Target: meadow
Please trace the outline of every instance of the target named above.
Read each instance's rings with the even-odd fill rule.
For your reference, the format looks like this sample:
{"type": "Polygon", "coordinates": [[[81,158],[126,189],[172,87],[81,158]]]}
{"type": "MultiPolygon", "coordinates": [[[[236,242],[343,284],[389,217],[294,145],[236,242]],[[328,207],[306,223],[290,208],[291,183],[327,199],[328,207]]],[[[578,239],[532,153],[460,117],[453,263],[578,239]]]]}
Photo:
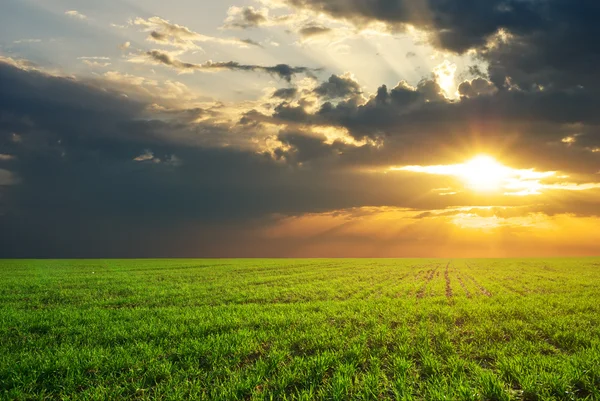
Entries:
{"type": "Polygon", "coordinates": [[[161,400],[479,400],[600,400],[600,258],[576,259],[516,259],[446,260],[428,259],[256,260],[0,260],[0,400],[93,400],[116,399],[161,400]]]}

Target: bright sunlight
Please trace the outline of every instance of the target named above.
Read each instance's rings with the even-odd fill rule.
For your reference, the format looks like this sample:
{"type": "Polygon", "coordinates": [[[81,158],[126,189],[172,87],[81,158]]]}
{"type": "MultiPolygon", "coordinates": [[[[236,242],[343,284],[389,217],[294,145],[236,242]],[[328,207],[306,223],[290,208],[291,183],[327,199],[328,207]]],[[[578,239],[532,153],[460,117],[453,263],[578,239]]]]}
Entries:
{"type": "Polygon", "coordinates": [[[500,190],[504,184],[508,181],[511,176],[511,169],[501,164],[491,157],[486,155],[480,155],[459,166],[459,176],[464,180],[467,187],[475,191],[482,192],[490,192],[500,190]]]}
{"type": "Polygon", "coordinates": [[[465,163],[450,165],[416,166],[392,167],[389,171],[406,171],[430,174],[452,176],[461,180],[466,188],[472,191],[483,193],[496,193],[501,192],[506,195],[520,196],[541,194],[541,189],[545,187],[541,180],[555,176],[556,172],[538,172],[533,169],[515,169],[502,164],[492,157],[488,155],[481,154],[474,157],[465,163]]]}

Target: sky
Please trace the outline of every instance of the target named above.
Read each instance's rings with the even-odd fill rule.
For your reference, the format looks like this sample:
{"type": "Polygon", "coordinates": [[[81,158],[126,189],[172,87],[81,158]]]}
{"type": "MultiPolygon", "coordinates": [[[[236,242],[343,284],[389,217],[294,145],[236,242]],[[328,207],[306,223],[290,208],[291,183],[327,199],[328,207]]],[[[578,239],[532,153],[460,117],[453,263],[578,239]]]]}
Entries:
{"type": "Polygon", "coordinates": [[[75,257],[465,257],[589,256],[600,254],[600,29],[600,4],[595,0],[176,0],[3,0],[0,4],[0,257],[58,258],[75,257]]]}

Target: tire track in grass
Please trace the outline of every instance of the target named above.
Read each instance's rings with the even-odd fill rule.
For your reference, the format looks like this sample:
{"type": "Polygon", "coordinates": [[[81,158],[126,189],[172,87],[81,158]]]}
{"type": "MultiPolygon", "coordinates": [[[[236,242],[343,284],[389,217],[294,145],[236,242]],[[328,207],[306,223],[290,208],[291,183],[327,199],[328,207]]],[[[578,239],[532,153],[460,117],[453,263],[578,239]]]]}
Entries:
{"type": "MultiPolygon", "coordinates": [[[[489,291],[482,285],[472,276],[468,274],[465,274],[465,276],[471,280],[480,291],[482,294],[488,297],[492,297],[492,293],[489,291]]],[[[467,263],[465,261],[465,263],[470,270],[471,268],[471,266],[467,263]]]]}
{"type": "Polygon", "coordinates": [[[429,270],[428,274],[425,279],[425,282],[417,294],[417,298],[419,299],[423,298],[425,294],[425,290],[426,290],[429,284],[433,279],[439,267],[439,265],[433,269],[429,270]]]}

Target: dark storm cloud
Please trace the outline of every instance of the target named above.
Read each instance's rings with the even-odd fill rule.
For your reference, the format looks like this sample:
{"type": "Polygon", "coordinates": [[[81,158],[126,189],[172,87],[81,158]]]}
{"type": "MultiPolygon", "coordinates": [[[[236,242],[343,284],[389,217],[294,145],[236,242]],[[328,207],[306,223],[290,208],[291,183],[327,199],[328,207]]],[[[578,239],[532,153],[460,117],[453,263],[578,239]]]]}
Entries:
{"type": "MultiPolygon", "coordinates": [[[[54,77],[0,63],[0,144],[4,152],[16,158],[1,166],[19,181],[0,187],[0,256],[112,256],[169,255],[169,249],[182,241],[189,244],[190,239],[183,238],[186,225],[195,225],[194,238],[205,235],[197,228],[216,223],[224,227],[231,222],[241,224],[277,213],[292,214],[359,206],[367,201],[366,189],[371,183],[355,187],[356,180],[346,174],[318,168],[293,168],[268,156],[233,148],[188,146],[174,139],[183,133],[204,137],[214,131],[218,136],[220,127],[198,124],[190,125],[188,118],[164,121],[148,118],[146,104],[132,101],[116,93],[101,90],[69,78],[54,77]],[[331,174],[335,174],[339,188],[329,188],[331,174]],[[149,252],[148,243],[155,247],[149,252]]],[[[335,149],[324,143],[324,138],[311,139],[300,134],[288,133],[279,137],[287,146],[294,163],[333,153],[335,149]]],[[[187,114],[194,116],[205,112],[192,108],[187,114]]],[[[386,195],[376,203],[389,202],[394,198],[386,195]]]]}
{"type": "MultiPolygon", "coordinates": [[[[392,206],[417,208],[423,211],[451,206],[480,205],[479,199],[439,197],[429,191],[441,184],[438,177],[416,177],[404,174],[387,175],[356,172],[360,158],[377,159],[390,156],[370,146],[357,148],[337,140],[329,141],[322,135],[300,130],[284,130],[277,137],[282,146],[274,150],[275,156],[227,147],[191,146],[177,140],[183,133],[199,137],[226,134],[219,126],[190,122],[210,111],[194,109],[169,114],[169,120],[157,120],[147,113],[147,105],[69,78],[52,77],[35,71],[25,71],[0,62],[0,145],[4,153],[15,157],[1,166],[19,181],[0,187],[0,256],[53,257],[77,256],[88,257],[231,255],[246,245],[235,240],[252,237],[252,230],[273,221],[273,215],[298,215],[365,206],[392,206]],[[355,161],[351,168],[343,167],[345,157],[355,161]],[[247,231],[241,238],[236,233],[247,231]],[[214,241],[216,231],[220,240],[214,241]]],[[[377,101],[388,102],[399,95],[381,90],[377,101]]],[[[426,90],[415,97],[427,97],[426,90]]]]}
{"type": "Polygon", "coordinates": [[[600,26],[597,22],[600,17],[600,3],[588,0],[571,1],[567,0],[532,1],[536,13],[543,22],[534,25],[526,24],[527,29],[512,32],[507,40],[482,52],[482,56],[490,62],[489,76],[498,85],[502,85],[508,77],[515,84],[526,90],[533,85],[560,88],[579,86],[600,88],[600,79],[596,67],[600,62],[600,45],[596,39],[600,34],[600,26]]]}
{"type": "MultiPolygon", "coordinates": [[[[112,221],[115,232],[139,234],[153,227],[158,230],[171,222],[191,220],[202,221],[240,219],[267,214],[279,209],[272,202],[284,202],[282,210],[299,206],[297,194],[287,199],[286,191],[274,196],[283,188],[278,165],[263,156],[234,149],[192,148],[166,140],[186,127],[186,123],[148,120],[143,113],[147,105],[128,100],[115,93],[105,92],[67,78],[57,78],[34,72],[27,72],[0,62],[0,142],[3,150],[17,158],[9,167],[21,182],[2,189],[0,255],[36,255],[68,253],[67,243],[80,235],[93,243],[105,250],[115,241],[105,239],[112,221]],[[147,149],[159,160],[167,161],[177,157],[182,164],[144,162],[147,149]],[[95,239],[92,231],[99,226],[104,227],[95,239]],[[21,141],[13,141],[16,132],[21,141]]],[[[287,195],[301,190],[303,184],[287,180],[287,195]]],[[[148,232],[145,238],[154,236],[148,232]]]]}
{"type": "Polygon", "coordinates": [[[227,62],[209,62],[202,64],[187,63],[176,59],[167,53],[157,50],[154,50],[144,53],[150,61],[166,65],[178,70],[183,70],[215,71],[224,70],[241,71],[264,72],[278,76],[286,81],[290,82],[293,77],[298,74],[304,74],[313,78],[313,73],[320,70],[306,67],[296,67],[285,64],[280,64],[272,66],[246,65],[231,61],[227,62]]]}
{"type": "Polygon", "coordinates": [[[506,121],[506,122],[570,124],[581,123],[593,125],[600,124],[600,117],[596,111],[600,104],[600,93],[583,90],[567,91],[541,91],[533,92],[511,91],[499,91],[486,80],[476,79],[464,83],[460,86],[464,99],[459,102],[446,100],[436,82],[429,80],[422,80],[415,89],[402,82],[390,90],[384,85],[364,104],[352,99],[335,104],[325,102],[315,114],[310,114],[302,107],[283,103],[276,107],[274,118],[308,124],[328,124],[347,127],[356,138],[376,135],[378,130],[390,135],[404,135],[411,124],[432,124],[436,125],[465,124],[480,121],[506,121]]]}
{"type": "MultiPolygon", "coordinates": [[[[283,122],[287,122],[309,124],[316,122],[315,116],[308,113],[303,106],[299,105],[293,105],[287,102],[283,102],[275,107],[273,117],[277,120],[282,120],[283,122]]],[[[254,116],[257,117],[263,116],[261,114],[254,116]]]]}
{"type": "Polygon", "coordinates": [[[466,81],[460,84],[458,90],[460,95],[466,97],[476,97],[482,95],[491,95],[497,92],[497,88],[494,84],[487,80],[482,78],[477,78],[470,81],[466,81]]]}
{"type": "Polygon", "coordinates": [[[327,139],[324,135],[309,134],[301,131],[288,131],[281,131],[277,138],[283,146],[275,150],[274,154],[277,159],[281,159],[291,164],[323,161],[350,150],[352,147],[343,143],[338,141],[328,144],[327,139]]]}
{"type": "Polygon", "coordinates": [[[362,93],[360,86],[360,84],[351,78],[344,76],[340,76],[333,74],[328,80],[317,87],[314,91],[317,95],[325,99],[346,98],[344,97],[359,95],[362,93]]]}
{"type": "Polygon", "coordinates": [[[272,117],[257,113],[247,118],[265,121],[272,119],[276,124],[285,123],[292,127],[333,126],[345,128],[356,140],[384,138],[385,144],[376,157],[365,152],[355,158],[344,157],[350,163],[388,165],[401,163],[422,164],[441,164],[443,148],[463,148],[467,154],[477,151],[492,151],[501,149],[509,156],[543,169],[593,173],[600,171],[599,152],[591,152],[600,146],[600,117],[596,111],[600,105],[600,94],[586,89],[530,91],[500,90],[487,80],[478,78],[460,84],[461,99],[456,101],[446,99],[438,85],[432,80],[423,80],[414,88],[402,82],[392,89],[382,86],[364,104],[360,99],[352,98],[334,104],[326,101],[316,112],[309,112],[301,105],[284,102],[275,107],[272,117]],[[576,141],[567,147],[562,139],[574,135],[576,141]]]}
{"type": "Polygon", "coordinates": [[[324,12],[336,18],[349,20],[361,25],[374,21],[386,22],[392,29],[403,29],[406,23],[434,33],[433,42],[442,48],[459,52],[485,44],[486,39],[502,28],[518,31],[531,31],[542,23],[540,13],[545,6],[546,1],[498,0],[481,1],[477,0],[458,1],[438,0],[431,1],[409,0],[286,0],[290,5],[300,8],[307,8],[320,12],[324,12]]]}
{"type": "Polygon", "coordinates": [[[277,156],[284,157],[286,160],[300,163],[320,158],[329,155],[332,151],[331,147],[327,146],[325,143],[326,138],[322,136],[307,135],[300,132],[283,132],[279,134],[278,139],[289,148],[287,150],[281,149],[277,149],[275,152],[277,156]]]}
{"type": "Polygon", "coordinates": [[[536,85],[559,88],[582,86],[600,88],[600,77],[597,73],[597,67],[600,63],[600,43],[596,38],[600,37],[600,3],[594,0],[485,0],[436,0],[430,1],[410,0],[286,0],[290,5],[326,13],[336,18],[348,20],[360,25],[375,21],[386,23],[391,30],[403,29],[407,24],[429,32],[432,45],[453,52],[463,53],[469,49],[476,49],[480,58],[489,63],[489,76],[499,89],[504,86],[507,79],[525,91],[536,85]]]}
{"type": "MultiPolygon", "coordinates": [[[[441,90],[435,82],[423,80],[416,89],[402,83],[389,92],[385,85],[379,88],[376,95],[371,97],[367,103],[363,104],[354,98],[334,104],[327,102],[314,114],[309,114],[300,106],[295,106],[285,103],[280,104],[275,110],[274,117],[279,119],[302,123],[327,124],[348,127],[357,138],[361,138],[366,135],[377,136],[377,130],[391,128],[403,121],[410,112],[420,107],[426,107],[425,102],[436,101],[440,103],[445,103],[441,90]],[[370,133],[362,134],[363,129],[367,131],[373,129],[370,133]]],[[[332,76],[329,81],[316,88],[314,92],[330,97],[355,92],[360,89],[353,85],[351,80],[343,80],[336,76],[332,76]]]]}

